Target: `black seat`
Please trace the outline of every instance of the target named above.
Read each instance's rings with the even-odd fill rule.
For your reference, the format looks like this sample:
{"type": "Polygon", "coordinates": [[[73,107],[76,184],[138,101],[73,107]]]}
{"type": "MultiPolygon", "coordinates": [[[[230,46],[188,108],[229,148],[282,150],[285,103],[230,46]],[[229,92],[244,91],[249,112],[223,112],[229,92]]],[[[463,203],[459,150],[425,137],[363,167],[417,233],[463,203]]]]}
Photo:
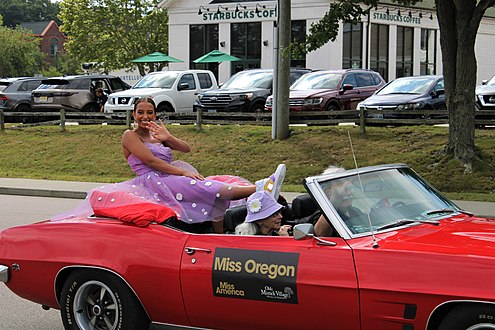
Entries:
{"type": "Polygon", "coordinates": [[[292,212],[294,224],[310,222],[313,222],[313,218],[319,218],[320,211],[317,204],[312,197],[308,194],[304,194],[300,195],[293,199],[292,204],[292,212]]]}
{"type": "Polygon", "coordinates": [[[224,232],[227,233],[235,233],[235,227],[243,222],[244,222],[245,218],[246,218],[247,212],[246,206],[242,205],[240,205],[226,210],[224,216],[224,232]]]}

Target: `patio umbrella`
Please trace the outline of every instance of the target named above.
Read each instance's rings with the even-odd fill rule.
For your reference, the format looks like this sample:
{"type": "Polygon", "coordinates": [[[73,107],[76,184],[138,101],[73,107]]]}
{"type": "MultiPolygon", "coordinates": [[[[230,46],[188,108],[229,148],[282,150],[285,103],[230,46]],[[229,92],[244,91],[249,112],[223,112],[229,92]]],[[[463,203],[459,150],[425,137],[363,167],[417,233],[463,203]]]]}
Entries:
{"type": "Polygon", "coordinates": [[[169,62],[183,62],[182,60],[174,58],[174,57],[164,54],[160,52],[156,52],[131,60],[131,62],[136,63],[150,63],[169,62]]]}
{"type": "Polygon", "coordinates": [[[228,61],[239,61],[240,59],[234,56],[230,55],[218,50],[214,50],[200,57],[193,61],[195,63],[211,63],[216,62],[218,63],[228,61]]]}

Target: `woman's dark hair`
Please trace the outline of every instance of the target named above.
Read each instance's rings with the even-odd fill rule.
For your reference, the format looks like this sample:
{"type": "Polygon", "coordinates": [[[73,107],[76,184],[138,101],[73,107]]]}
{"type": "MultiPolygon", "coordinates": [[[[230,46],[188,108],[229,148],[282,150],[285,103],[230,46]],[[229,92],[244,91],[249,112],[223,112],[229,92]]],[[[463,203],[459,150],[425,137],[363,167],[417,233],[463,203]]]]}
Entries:
{"type": "Polygon", "coordinates": [[[136,111],[138,104],[145,102],[152,104],[153,106],[154,111],[156,111],[156,105],[152,98],[150,97],[142,97],[138,99],[137,99],[135,103],[134,104],[134,112],[136,111]]]}

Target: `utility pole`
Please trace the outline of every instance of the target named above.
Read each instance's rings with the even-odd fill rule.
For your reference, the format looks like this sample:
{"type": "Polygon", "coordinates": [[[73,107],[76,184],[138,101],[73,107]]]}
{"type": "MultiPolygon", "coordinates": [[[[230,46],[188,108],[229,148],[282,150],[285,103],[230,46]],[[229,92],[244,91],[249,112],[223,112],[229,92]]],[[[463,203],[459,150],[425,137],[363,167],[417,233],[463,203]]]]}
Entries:
{"type": "Polygon", "coordinates": [[[277,73],[277,84],[274,99],[276,98],[276,127],[276,139],[282,140],[289,137],[289,98],[290,76],[290,59],[291,57],[288,48],[290,44],[291,28],[291,0],[278,0],[278,23],[277,27],[278,31],[278,60],[277,73]]]}

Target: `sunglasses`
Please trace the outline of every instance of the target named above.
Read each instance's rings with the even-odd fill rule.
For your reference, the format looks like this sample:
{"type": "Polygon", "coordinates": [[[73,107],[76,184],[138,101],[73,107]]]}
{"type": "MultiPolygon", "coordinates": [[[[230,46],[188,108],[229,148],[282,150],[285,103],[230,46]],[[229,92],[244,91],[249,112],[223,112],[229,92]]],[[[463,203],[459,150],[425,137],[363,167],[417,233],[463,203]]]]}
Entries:
{"type": "Polygon", "coordinates": [[[275,217],[282,214],[282,210],[284,209],[281,209],[277,211],[270,215],[269,217],[275,217]]]}

